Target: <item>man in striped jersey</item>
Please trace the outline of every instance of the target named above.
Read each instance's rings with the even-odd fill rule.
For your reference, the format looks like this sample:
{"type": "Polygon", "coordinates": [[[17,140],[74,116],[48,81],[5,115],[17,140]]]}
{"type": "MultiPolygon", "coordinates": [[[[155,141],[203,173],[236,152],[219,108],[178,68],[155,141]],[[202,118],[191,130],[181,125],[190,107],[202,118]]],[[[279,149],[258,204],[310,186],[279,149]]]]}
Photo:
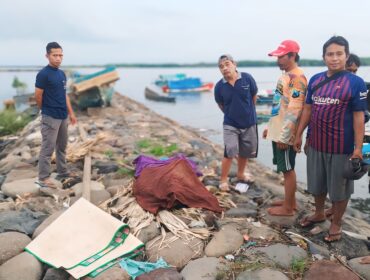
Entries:
{"type": "Polygon", "coordinates": [[[302,142],[302,134],[308,123],[311,129],[307,154],[307,181],[308,191],[315,196],[315,213],[301,220],[301,227],[307,227],[325,221],[324,206],[327,193],[333,204],[333,218],[325,241],[330,242],[341,240],[341,221],[351,195],[354,189],[354,182],[344,178],[342,174],[344,165],[348,158],[362,158],[362,144],[364,133],[364,113],[366,109],[366,85],[361,78],[351,73],[344,71],[349,54],[349,45],[346,39],[340,36],[333,36],[323,45],[323,58],[328,70],[313,76],[309,82],[306,101],[294,144],[296,151],[300,153],[302,142]]]}

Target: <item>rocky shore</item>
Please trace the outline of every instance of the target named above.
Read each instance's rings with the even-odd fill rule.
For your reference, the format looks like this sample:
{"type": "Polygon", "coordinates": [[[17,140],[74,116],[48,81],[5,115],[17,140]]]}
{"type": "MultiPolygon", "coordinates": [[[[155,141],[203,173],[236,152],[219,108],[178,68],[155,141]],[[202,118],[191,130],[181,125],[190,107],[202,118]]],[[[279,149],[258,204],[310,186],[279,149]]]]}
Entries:
{"type": "MultiPolygon", "coordinates": [[[[125,197],[132,194],[129,189],[132,185],[134,167],[131,162],[140,154],[154,155],[160,157],[180,153],[196,162],[203,175],[200,179],[208,190],[216,195],[225,211],[220,215],[205,210],[191,209],[187,212],[170,211],[185,223],[187,228],[196,228],[204,233],[201,237],[180,238],[156,217],[143,229],[137,230],[128,222],[132,231],[145,245],[145,256],[140,259],[155,262],[160,256],[173,268],[161,268],[140,276],[135,279],[211,279],[282,279],[370,279],[370,264],[360,264],[361,257],[370,255],[369,241],[370,225],[366,217],[356,210],[348,209],[345,215],[343,227],[345,231],[341,240],[330,244],[323,241],[330,224],[329,220],[313,228],[303,229],[296,222],[314,209],[312,197],[304,193],[303,186],[299,186],[297,215],[290,217],[271,217],[266,211],[271,201],[282,197],[284,192],[280,175],[254,161],[249,164],[249,172],[254,177],[246,193],[233,192],[221,195],[217,190],[222,149],[191,128],[185,128],[173,121],[157,114],[144,106],[126,97],[116,94],[112,102],[112,107],[92,109],[78,114],[79,125],[86,131],[90,142],[82,144],[78,127],[69,127],[69,140],[68,162],[71,169],[80,175],[78,179],[59,182],[58,190],[40,189],[35,183],[37,176],[37,163],[41,141],[40,126],[37,120],[31,123],[18,135],[7,139],[7,144],[0,153],[0,279],[15,280],[25,280],[74,279],[63,270],[50,268],[23,250],[26,246],[82,195],[83,156],[90,150],[92,161],[91,202],[110,213],[115,209],[124,209],[125,197]]],[[[127,273],[117,265],[99,275],[94,279],[105,280],[131,279],[127,273]]],[[[236,167],[232,166],[232,183],[236,175],[236,167]]]]}

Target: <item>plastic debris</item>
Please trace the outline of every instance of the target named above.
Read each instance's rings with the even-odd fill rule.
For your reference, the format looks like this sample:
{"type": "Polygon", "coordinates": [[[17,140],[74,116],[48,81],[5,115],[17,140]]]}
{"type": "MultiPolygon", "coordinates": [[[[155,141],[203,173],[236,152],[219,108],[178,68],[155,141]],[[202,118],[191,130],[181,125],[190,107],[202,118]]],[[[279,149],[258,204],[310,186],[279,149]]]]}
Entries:
{"type": "Polygon", "coordinates": [[[234,261],[235,257],[233,255],[229,254],[230,255],[225,255],[225,259],[229,261],[234,261]]]}
{"type": "Polygon", "coordinates": [[[250,186],[246,183],[237,183],[236,187],[235,185],[235,190],[241,192],[239,193],[244,193],[248,191],[249,187],[250,186]]]}

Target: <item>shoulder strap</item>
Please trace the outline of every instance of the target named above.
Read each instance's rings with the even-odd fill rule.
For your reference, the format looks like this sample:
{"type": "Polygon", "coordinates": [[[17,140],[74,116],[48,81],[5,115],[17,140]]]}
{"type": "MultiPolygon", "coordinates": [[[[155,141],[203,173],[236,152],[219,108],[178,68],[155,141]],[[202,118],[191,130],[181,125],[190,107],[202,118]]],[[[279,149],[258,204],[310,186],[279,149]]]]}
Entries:
{"type": "Polygon", "coordinates": [[[331,81],[348,72],[347,70],[343,70],[343,71],[338,72],[333,75],[330,77],[323,80],[316,85],[312,88],[312,92],[316,92],[315,91],[331,81]]]}

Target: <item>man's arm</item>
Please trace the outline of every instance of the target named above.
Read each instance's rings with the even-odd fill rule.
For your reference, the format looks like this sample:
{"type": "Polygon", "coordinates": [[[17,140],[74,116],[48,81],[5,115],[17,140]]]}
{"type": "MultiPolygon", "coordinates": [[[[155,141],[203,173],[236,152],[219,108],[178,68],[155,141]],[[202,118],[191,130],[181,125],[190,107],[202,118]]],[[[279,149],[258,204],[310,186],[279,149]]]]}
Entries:
{"type": "Polygon", "coordinates": [[[35,97],[38,108],[41,109],[42,105],[42,99],[44,90],[36,87],[35,90],[35,97]]]}
{"type": "Polygon", "coordinates": [[[77,120],[73,111],[70,100],[68,95],[66,95],[66,100],[67,108],[71,123],[73,125],[77,123],[77,120]]]}
{"type": "Polygon", "coordinates": [[[300,152],[301,151],[302,141],[302,135],[304,130],[307,126],[309,123],[311,116],[312,105],[306,103],[304,106],[301,117],[296,134],[295,140],[294,143],[294,149],[296,152],[300,152]]]}
{"type": "Polygon", "coordinates": [[[362,111],[354,111],[353,114],[353,123],[355,142],[355,146],[353,154],[351,158],[358,158],[362,159],[362,149],[364,134],[364,112],[362,111]]]}
{"type": "Polygon", "coordinates": [[[217,103],[221,111],[224,112],[224,108],[223,104],[217,103]]]}
{"type": "Polygon", "coordinates": [[[257,94],[255,94],[252,99],[254,104],[255,105],[256,105],[257,99],[257,94]]]}

